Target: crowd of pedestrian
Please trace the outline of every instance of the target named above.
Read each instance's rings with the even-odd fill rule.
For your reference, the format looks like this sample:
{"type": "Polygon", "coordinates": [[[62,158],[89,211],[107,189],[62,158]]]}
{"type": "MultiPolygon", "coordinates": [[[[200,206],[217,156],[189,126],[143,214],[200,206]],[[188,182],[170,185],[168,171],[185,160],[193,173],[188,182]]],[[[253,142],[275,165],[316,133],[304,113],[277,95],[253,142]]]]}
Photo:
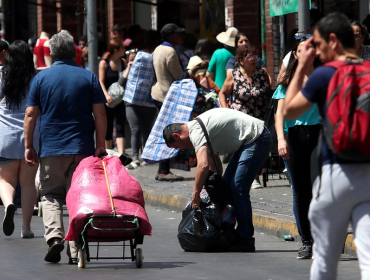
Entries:
{"type": "MultiPolygon", "coordinates": [[[[171,23],[165,25],[160,31],[144,30],[136,24],[128,29],[121,25],[113,26],[109,43],[101,57],[98,77],[88,70],[88,46],[86,37],[81,37],[76,45],[73,37],[65,30],[51,36],[45,31],[28,45],[19,39],[11,44],[0,39],[1,88],[0,95],[0,197],[5,209],[3,232],[8,236],[14,232],[15,187],[20,184],[23,220],[21,238],[34,238],[30,223],[36,198],[35,177],[39,168],[40,184],[37,190],[41,200],[47,250],[44,261],[55,263],[60,261],[64,243],[63,207],[73,173],[80,161],[85,157],[106,155],[107,150],[116,148],[119,154],[124,154],[126,145],[126,122],[131,132],[131,144],[134,167],[140,167],[146,164],[140,157],[157,115],[161,110],[172,83],[184,79],[206,78],[213,80],[220,90],[218,96],[220,108],[210,110],[197,117],[203,122],[218,160],[212,160],[204,130],[198,121],[170,124],[163,130],[163,137],[168,147],[183,150],[195,149],[197,165],[191,208],[200,207],[200,193],[208,177],[209,171],[222,171],[218,155],[229,155],[229,163],[222,178],[229,184],[237,222],[237,239],[229,250],[236,252],[255,252],[255,247],[250,190],[261,187],[258,176],[272,148],[272,138],[264,123],[268,103],[271,98],[277,99],[275,118],[278,152],[283,159],[291,179],[295,217],[302,243],[297,259],[314,259],[311,271],[311,279],[335,279],[338,260],[348,224],[351,220],[363,279],[369,279],[370,248],[368,243],[370,224],[370,192],[365,188],[370,172],[369,158],[360,163],[340,158],[329,148],[328,139],[318,137],[328,117],[326,112],[328,88],[337,68],[323,65],[336,60],[356,65],[370,59],[370,46],[365,45],[369,38],[367,28],[356,20],[349,20],[341,14],[333,13],[320,20],[311,32],[296,32],[294,44],[283,61],[275,92],[272,97],[274,82],[250,37],[233,26],[216,36],[220,49],[208,39],[202,38],[198,40],[183,28],[171,23]],[[113,93],[118,89],[126,92],[117,102],[113,93]],[[318,149],[322,156],[316,156],[318,149]]],[[[177,181],[185,179],[171,172],[170,158],[159,162],[159,168],[153,179],[160,181],[177,181]]],[[[70,242],[67,251],[71,264],[78,255],[75,242],[70,242]]]]}

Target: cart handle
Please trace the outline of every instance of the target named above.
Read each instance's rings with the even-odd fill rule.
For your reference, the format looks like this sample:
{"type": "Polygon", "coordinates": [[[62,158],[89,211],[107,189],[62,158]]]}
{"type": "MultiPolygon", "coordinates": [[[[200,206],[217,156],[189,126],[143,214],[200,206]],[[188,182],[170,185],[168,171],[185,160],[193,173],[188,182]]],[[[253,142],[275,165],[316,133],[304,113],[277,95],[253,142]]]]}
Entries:
{"type": "MultiPolygon", "coordinates": [[[[135,231],[139,229],[139,221],[137,217],[129,215],[117,215],[113,217],[114,216],[108,215],[96,215],[98,216],[93,216],[90,225],[91,223],[91,227],[95,230],[102,231],[127,231],[125,232],[135,231]],[[123,218],[130,219],[134,219],[131,221],[126,220],[122,222],[124,223],[134,223],[135,225],[135,227],[131,228],[101,228],[94,225],[94,218],[105,218],[109,219],[114,218],[125,219],[123,218]]],[[[105,223],[109,223],[113,221],[108,221],[105,223]]],[[[103,223],[105,222],[103,221],[99,221],[103,223]]]]}

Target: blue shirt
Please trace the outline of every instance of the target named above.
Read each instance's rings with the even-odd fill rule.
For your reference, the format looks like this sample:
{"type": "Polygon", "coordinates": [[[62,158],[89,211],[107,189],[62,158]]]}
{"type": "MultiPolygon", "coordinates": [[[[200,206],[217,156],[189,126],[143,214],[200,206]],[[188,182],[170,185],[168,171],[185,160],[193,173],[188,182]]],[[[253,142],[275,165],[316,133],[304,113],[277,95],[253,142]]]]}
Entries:
{"type": "Polygon", "coordinates": [[[38,106],[40,111],[40,146],[39,157],[67,155],[82,155],[89,156],[93,154],[95,149],[94,138],[95,125],[92,113],[92,105],[106,102],[105,98],[97,77],[91,72],[79,67],[73,60],[62,60],[56,62],[49,68],[42,71],[34,78],[30,88],[29,97],[26,106],[38,106]]]}
{"type": "MultiPolygon", "coordinates": [[[[313,125],[320,124],[320,116],[317,105],[315,103],[315,105],[311,107],[308,111],[295,120],[286,120],[284,121],[284,125],[287,129],[288,128],[299,125],[313,125]]],[[[287,88],[281,85],[279,85],[275,91],[273,96],[271,97],[274,99],[285,99],[286,92],[287,88]]]]}

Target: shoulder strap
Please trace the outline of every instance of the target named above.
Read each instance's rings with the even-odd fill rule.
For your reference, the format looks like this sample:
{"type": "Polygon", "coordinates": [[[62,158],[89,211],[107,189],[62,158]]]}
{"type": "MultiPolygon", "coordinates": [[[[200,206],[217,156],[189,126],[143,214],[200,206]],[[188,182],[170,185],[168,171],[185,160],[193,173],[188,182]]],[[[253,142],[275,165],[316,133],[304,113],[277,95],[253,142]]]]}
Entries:
{"type": "Polygon", "coordinates": [[[211,152],[213,160],[215,164],[217,171],[218,174],[221,175],[222,175],[217,164],[217,163],[214,152],[208,133],[203,122],[200,118],[195,118],[195,119],[200,125],[206,138],[208,146],[211,152]]]}

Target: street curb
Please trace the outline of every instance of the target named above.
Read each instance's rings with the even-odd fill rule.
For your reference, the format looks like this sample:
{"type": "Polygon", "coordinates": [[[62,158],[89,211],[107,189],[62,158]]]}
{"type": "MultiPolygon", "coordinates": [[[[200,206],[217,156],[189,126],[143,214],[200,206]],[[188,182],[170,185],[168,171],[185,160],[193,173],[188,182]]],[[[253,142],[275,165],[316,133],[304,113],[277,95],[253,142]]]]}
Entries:
{"type": "MultiPolygon", "coordinates": [[[[275,215],[271,215],[263,212],[259,210],[252,210],[256,213],[253,214],[253,223],[256,231],[260,231],[279,238],[282,238],[282,235],[288,234],[294,237],[296,242],[300,242],[300,237],[297,230],[295,223],[287,220],[283,218],[284,216],[275,215]]],[[[181,196],[177,195],[159,194],[153,191],[143,190],[145,202],[152,206],[157,207],[164,209],[181,213],[184,209],[189,201],[189,200],[181,196]]],[[[357,256],[354,241],[352,234],[348,234],[345,244],[344,253],[353,256],[357,256]]]]}

